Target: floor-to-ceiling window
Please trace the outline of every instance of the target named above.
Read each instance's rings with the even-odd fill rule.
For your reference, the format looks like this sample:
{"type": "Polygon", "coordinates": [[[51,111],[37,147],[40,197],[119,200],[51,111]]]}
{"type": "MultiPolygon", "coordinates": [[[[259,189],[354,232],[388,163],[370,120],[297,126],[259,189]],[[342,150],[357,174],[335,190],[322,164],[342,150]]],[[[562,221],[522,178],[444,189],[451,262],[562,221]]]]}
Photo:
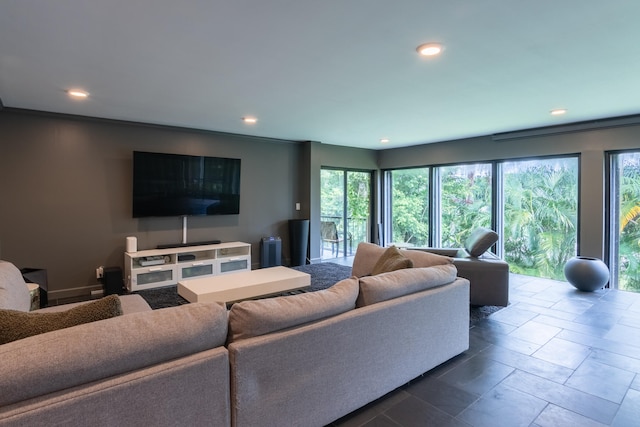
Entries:
{"type": "Polygon", "coordinates": [[[577,254],[578,189],[578,156],[567,157],[440,166],[385,171],[384,226],[393,236],[385,242],[412,246],[462,247],[473,228],[484,227],[495,229],[501,237],[496,251],[510,263],[512,271],[539,277],[563,279],[563,268],[565,261],[577,254]]]}
{"type": "Polygon", "coordinates": [[[365,241],[370,241],[371,233],[371,172],[339,169],[322,168],[321,173],[321,258],[325,259],[353,255],[358,244],[365,241]]]}
{"type": "Polygon", "coordinates": [[[470,231],[478,227],[491,227],[492,211],[492,181],[491,164],[466,164],[462,165],[446,166],[436,168],[436,179],[439,183],[439,193],[434,217],[440,219],[434,225],[434,229],[439,231],[434,234],[440,239],[433,242],[436,247],[462,247],[470,231]]]}
{"type": "Polygon", "coordinates": [[[640,152],[623,152],[610,154],[609,159],[610,172],[609,177],[609,201],[610,213],[608,217],[609,223],[609,259],[611,278],[611,284],[621,290],[640,292],[640,152]]]}
{"type": "Polygon", "coordinates": [[[509,264],[511,272],[540,277],[564,280],[563,268],[566,261],[577,254],[578,186],[578,157],[573,157],[555,158],[505,162],[501,164],[503,191],[503,214],[502,218],[504,258],[509,264]]]}
{"type": "Polygon", "coordinates": [[[391,219],[385,228],[389,237],[384,240],[388,243],[401,243],[407,246],[428,246],[429,242],[429,188],[430,172],[429,168],[414,168],[410,169],[392,170],[387,175],[388,182],[387,193],[387,216],[391,219]]]}

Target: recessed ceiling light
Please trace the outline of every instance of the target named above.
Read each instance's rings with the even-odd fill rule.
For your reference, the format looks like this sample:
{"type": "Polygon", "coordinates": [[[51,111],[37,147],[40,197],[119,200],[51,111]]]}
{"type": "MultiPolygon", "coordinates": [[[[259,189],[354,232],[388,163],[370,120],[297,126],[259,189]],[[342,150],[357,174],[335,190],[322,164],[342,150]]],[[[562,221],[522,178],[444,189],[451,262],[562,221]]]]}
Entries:
{"type": "Polygon", "coordinates": [[[258,121],[257,120],[255,117],[251,117],[250,116],[246,117],[243,117],[242,119],[245,123],[250,124],[254,124],[258,121]]]}
{"type": "Polygon", "coordinates": [[[555,110],[551,110],[550,113],[552,115],[562,115],[566,114],[568,110],[566,109],[553,109],[555,110]]]}
{"type": "Polygon", "coordinates": [[[433,56],[437,55],[441,53],[443,49],[443,46],[439,43],[426,43],[417,47],[416,49],[418,53],[424,56],[433,56]]]}
{"type": "Polygon", "coordinates": [[[67,91],[68,95],[76,99],[84,99],[88,97],[89,93],[85,91],[77,89],[71,89],[67,91]]]}
{"type": "Polygon", "coordinates": [[[385,144],[389,143],[390,141],[390,139],[388,138],[382,138],[381,140],[380,138],[380,143],[385,144]]]}

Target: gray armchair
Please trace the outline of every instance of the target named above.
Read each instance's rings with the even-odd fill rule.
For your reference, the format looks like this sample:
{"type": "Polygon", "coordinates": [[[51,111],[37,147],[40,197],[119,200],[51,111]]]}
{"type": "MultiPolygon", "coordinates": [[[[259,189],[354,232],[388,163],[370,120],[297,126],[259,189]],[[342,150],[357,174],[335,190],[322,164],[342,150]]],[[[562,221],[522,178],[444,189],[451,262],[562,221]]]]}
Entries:
{"type": "Polygon", "coordinates": [[[459,277],[467,278],[470,282],[470,304],[481,306],[488,305],[507,306],[509,301],[509,264],[488,250],[498,241],[498,235],[495,231],[485,228],[478,228],[472,232],[465,242],[464,248],[409,248],[413,250],[419,250],[452,257],[457,268],[459,277]]]}

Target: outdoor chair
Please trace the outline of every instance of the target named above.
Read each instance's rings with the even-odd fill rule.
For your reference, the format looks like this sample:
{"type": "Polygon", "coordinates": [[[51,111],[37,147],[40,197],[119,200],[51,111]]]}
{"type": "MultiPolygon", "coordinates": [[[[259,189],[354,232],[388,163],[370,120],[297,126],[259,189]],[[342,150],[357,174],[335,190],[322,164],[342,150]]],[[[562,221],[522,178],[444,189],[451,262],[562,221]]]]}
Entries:
{"type": "MultiPolygon", "coordinates": [[[[342,237],[342,233],[339,233],[337,227],[336,223],[332,221],[321,221],[321,238],[323,249],[324,247],[324,243],[327,242],[331,244],[331,256],[338,256],[340,249],[340,245],[344,240],[342,237]]],[[[352,253],[352,237],[351,233],[347,233],[347,239],[349,247],[349,253],[352,253]]]]}

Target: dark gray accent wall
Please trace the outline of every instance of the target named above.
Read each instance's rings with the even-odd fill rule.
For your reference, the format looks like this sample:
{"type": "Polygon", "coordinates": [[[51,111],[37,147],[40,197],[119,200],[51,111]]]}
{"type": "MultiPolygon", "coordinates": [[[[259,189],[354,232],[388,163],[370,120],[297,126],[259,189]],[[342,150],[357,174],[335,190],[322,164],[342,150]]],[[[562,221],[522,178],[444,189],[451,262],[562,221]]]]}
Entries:
{"type": "Polygon", "coordinates": [[[159,244],[181,243],[182,237],[182,219],[178,217],[133,219],[131,214],[132,182],[132,154],[133,150],[241,158],[241,198],[239,215],[196,217],[188,217],[187,243],[217,239],[224,241],[244,241],[252,244],[252,259],[254,266],[259,264],[259,241],[264,236],[281,236],[283,240],[283,260],[289,260],[288,219],[305,214],[295,210],[295,203],[300,202],[308,210],[308,181],[307,168],[302,160],[305,146],[301,143],[145,125],[60,116],[4,109],[0,114],[0,257],[22,267],[47,268],[50,291],[69,291],[97,284],[95,269],[99,266],[122,266],[126,236],[137,236],[139,250],[155,248],[159,244]]]}

